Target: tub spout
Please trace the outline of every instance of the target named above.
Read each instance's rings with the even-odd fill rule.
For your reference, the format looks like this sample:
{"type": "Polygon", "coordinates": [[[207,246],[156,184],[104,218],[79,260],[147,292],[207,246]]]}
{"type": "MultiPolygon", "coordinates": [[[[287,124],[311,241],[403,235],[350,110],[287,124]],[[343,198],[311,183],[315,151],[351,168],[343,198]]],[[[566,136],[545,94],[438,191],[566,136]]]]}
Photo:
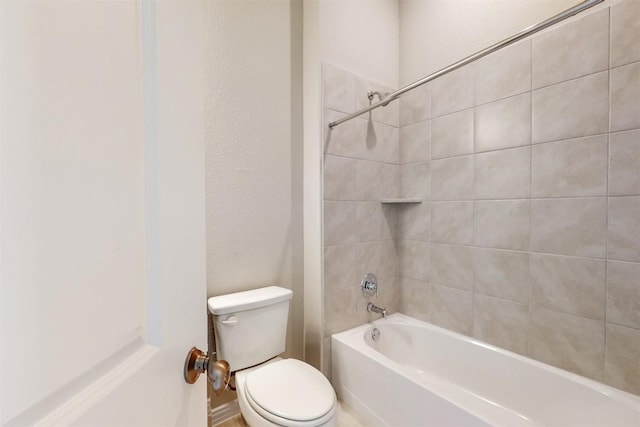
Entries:
{"type": "Polygon", "coordinates": [[[381,308],[376,306],[372,303],[370,301],[367,306],[367,311],[376,313],[381,314],[383,318],[386,318],[388,314],[387,310],[385,308],[381,308]]]}

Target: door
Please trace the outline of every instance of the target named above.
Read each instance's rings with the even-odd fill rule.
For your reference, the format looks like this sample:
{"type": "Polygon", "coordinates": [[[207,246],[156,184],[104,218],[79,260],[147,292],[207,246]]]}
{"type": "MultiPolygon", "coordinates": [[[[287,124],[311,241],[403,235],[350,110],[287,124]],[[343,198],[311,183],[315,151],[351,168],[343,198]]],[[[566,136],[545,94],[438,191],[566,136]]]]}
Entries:
{"type": "Polygon", "coordinates": [[[0,1],[0,329],[0,426],[60,425],[99,426],[206,426],[206,380],[188,386],[181,377],[185,355],[192,346],[206,347],[205,223],[204,200],[203,12],[201,2],[191,0],[162,2],[59,0],[27,1],[0,1]]]}

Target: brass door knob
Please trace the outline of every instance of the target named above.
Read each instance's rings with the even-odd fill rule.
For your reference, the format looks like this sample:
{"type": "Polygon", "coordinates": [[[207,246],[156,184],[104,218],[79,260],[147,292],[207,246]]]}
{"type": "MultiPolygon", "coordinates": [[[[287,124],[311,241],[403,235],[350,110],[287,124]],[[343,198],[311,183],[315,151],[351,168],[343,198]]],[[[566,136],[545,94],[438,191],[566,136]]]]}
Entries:
{"type": "Polygon", "coordinates": [[[196,382],[199,377],[201,373],[205,372],[208,364],[209,357],[203,352],[195,347],[193,347],[188,353],[185,361],[184,370],[184,378],[187,383],[192,384],[196,382]]]}
{"type": "Polygon", "coordinates": [[[185,361],[183,374],[186,382],[190,384],[195,383],[201,374],[206,372],[208,380],[211,384],[215,394],[217,395],[223,392],[227,387],[229,383],[231,374],[229,363],[225,360],[219,360],[212,363],[208,355],[194,346],[188,353],[185,361]]]}

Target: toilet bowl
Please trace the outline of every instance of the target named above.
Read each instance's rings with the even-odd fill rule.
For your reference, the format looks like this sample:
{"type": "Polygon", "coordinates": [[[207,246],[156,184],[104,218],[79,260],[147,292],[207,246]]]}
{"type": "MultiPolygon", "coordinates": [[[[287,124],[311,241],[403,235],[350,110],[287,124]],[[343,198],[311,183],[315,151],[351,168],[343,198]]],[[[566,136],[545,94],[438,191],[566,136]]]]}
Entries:
{"type": "Polygon", "coordinates": [[[317,370],[304,362],[294,359],[283,359],[278,358],[256,367],[236,372],[236,389],[241,412],[247,423],[252,427],[275,427],[279,426],[296,427],[331,427],[336,426],[336,411],[337,403],[334,390],[328,380],[317,370]]]}
{"type": "Polygon", "coordinates": [[[285,349],[289,304],[292,297],[292,290],[274,286],[214,297],[208,300],[209,310],[213,316],[217,358],[226,360],[235,375],[238,400],[242,414],[250,427],[274,426],[297,427],[332,427],[336,425],[336,394],[326,377],[319,371],[307,363],[293,358],[285,359],[278,357],[285,349]]]}

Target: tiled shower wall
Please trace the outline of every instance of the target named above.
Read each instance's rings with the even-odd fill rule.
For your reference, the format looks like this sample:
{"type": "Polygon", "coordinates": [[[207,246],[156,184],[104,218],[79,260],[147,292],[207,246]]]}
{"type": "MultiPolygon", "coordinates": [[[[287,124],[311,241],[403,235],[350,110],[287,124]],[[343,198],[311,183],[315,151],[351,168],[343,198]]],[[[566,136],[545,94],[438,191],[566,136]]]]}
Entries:
{"type": "MultiPolygon", "coordinates": [[[[377,272],[387,263],[379,301],[399,311],[640,395],[640,41],[640,1],[628,0],[578,18],[493,54],[406,94],[400,101],[400,112],[383,109],[370,121],[363,117],[344,124],[328,134],[325,155],[325,335],[365,322],[364,301],[356,288],[365,269],[377,272]],[[381,197],[423,197],[423,204],[386,207],[377,203],[381,197]],[[368,132],[376,129],[376,144],[369,144],[368,132]],[[375,227],[376,232],[359,232],[363,227],[375,227]],[[375,234],[379,241],[360,240],[375,234]]],[[[364,81],[333,67],[324,67],[325,123],[362,105],[370,88],[364,81]]]]}
{"type": "Polygon", "coordinates": [[[399,104],[392,105],[329,130],[328,123],[368,105],[367,90],[377,90],[384,93],[390,89],[325,63],[323,67],[324,215],[324,315],[323,370],[328,376],[330,368],[330,335],[371,320],[377,316],[366,311],[366,305],[370,301],[393,312],[399,310],[400,294],[398,287],[397,256],[395,237],[397,215],[393,208],[382,205],[380,199],[397,197],[399,189],[399,128],[399,104]],[[360,283],[366,273],[374,273],[379,281],[379,296],[365,297],[360,293],[360,283]]]}
{"type": "Polygon", "coordinates": [[[402,312],[522,354],[635,393],[640,393],[640,152],[640,1],[629,1],[589,14],[491,55],[435,81],[425,91],[420,106],[406,98],[401,100],[400,172],[401,196],[422,196],[431,202],[403,209],[398,219],[402,312]],[[413,117],[429,117],[423,122],[413,117]]]}

